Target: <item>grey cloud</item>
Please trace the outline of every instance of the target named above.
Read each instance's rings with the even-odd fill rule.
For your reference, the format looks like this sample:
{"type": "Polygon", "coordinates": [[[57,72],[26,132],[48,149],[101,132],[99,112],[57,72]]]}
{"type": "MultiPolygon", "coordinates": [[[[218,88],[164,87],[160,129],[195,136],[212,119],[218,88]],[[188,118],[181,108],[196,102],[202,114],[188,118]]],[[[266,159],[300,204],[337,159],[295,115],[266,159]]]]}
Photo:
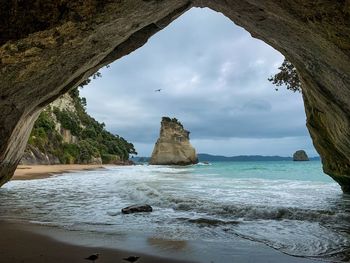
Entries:
{"type": "Polygon", "coordinates": [[[268,101],[255,99],[256,100],[251,100],[243,104],[241,110],[250,112],[251,111],[255,111],[253,112],[259,111],[257,112],[266,111],[270,111],[271,109],[271,105],[268,101]]]}

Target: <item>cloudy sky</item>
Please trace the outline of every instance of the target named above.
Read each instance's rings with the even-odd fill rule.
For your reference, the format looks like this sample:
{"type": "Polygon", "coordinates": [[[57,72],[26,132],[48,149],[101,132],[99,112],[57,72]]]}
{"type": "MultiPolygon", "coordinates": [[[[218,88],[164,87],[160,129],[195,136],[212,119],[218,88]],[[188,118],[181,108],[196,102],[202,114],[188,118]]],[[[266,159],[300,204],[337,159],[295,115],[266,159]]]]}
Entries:
{"type": "Polygon", "coordinates": [[[304,149],[312,156],[317,155],[305,125],[305,115],[301,95],[282,89],[277,92],[267,78],[276,72],[283,59],[281,54],[263,42],[253,38],[243,29],[235,25],[221,14],[208,9],[191,9],[166,28],[151,38],[146,45],[102,70],[102,77],[94,80],[80,92],[88,100],[88,112],[98,120],[105,123],[108,130],[125,138],[134,144],[140,156],[150,156],[155,142],[159,134],[161,116],[177,117],[191,133],[191,141],[198,153],[207,153],[231,156],[254,154],[291,156],[295,150],[304,149]],[[155,93],[156,89],[163,89],[155,93]]]}

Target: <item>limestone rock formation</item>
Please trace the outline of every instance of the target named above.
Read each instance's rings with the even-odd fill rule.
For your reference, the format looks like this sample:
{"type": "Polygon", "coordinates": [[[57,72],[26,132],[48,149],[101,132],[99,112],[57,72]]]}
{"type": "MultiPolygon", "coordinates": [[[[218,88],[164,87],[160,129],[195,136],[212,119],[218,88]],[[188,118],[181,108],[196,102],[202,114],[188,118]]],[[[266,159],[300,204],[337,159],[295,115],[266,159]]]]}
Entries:
{"type": "Polygon", "coordinates": [[[303,150],[300,150],[296,151],[293,155],[293,161],[309,161],[309,159],[305,151],[303,150]]]}
{"type": "Polygon", "coordinates": [[[221,13],[250,32],[253,37],[261,39],[282,53],[296,68],[300,76],[307,120],[307,125],[315,146],[322,159],[324,171],[340,184],[344,192],[350,192],[350,19],[350,1],[310,0],[283,1],[279,0],[245,0],[237,1],[215,0],[166,0],[162,1],[130,0],[112,0],[108,1],[88,0],[81,2],[62,0],[36,0],[34,5],[31,1],[1,1],[0,6],[0,171],[0,186],[11,178],[23,153],[31,128],[41,109],[69,90],[75,87],[100,68],[128,54],[145,44],[150,37],[165,27],[175,19],[192,7],[208,7],[221,13]]]}
{"type": "Polygon", "coordinates": [[[153,165],[185,165],[194,164],[198,162],[198,160],[195,149],[191,145],[189,141],[189,133],[177,119],[171,119],[167,117],[163,117],[161,123],[160,136],[156,143],[149,163],[153,165]]]}
{"type": "MultiPolygon", "coordinates": [[[[56,109],[57,109],[62,112],[63,111],[67,111],[76,114],[77,112],[73,98],[67,93],[62,96],[51,103],[45,108],[48,109],[52,112],[56,109]]],[[[62,136],[64,142],[72,144],[73,143],[78,143],[78,139],[76,135],[75,137],[70,130],[63,127],[62,126],[61,122],[57,120],[57,118],[54,114],[50,114],[53,119],[55,123],[55,128],[58,133],[62,136]]]]}

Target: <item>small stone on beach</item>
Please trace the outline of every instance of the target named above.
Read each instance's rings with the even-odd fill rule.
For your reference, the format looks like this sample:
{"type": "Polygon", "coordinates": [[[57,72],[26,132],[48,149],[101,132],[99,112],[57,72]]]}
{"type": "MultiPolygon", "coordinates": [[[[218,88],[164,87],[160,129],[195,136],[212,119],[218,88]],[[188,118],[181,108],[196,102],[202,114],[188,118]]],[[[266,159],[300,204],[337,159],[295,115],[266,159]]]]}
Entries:
{"type": "Polygon", "coordinates": [[[91,260],[89,261],[95,262],[95,259],[96,261],[99,257],[99,253],[95,253],[97,254],[93,254],[86,258],[84,259],[89,260],[91,260]]]}

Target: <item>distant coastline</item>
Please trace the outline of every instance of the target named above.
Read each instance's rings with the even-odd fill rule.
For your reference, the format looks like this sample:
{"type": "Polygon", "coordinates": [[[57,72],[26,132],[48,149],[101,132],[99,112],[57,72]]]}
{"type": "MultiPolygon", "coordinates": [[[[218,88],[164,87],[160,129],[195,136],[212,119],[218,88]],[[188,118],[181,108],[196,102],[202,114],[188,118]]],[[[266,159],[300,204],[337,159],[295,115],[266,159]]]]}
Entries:
{"type": "MultiPolygon", "coordinates": [[[[293,161],[293,157],[274,156],[252,155],[247,155],[231,156],[231,157],[219,155],[214,155],[203,153],[197,154],[199,162],[206,162],[204,161],[213,162],[232,162],[237,161],[235,162],[252,161],[293,161]]],[[[151,157],[135,157],[130,160],[137,162],[148,162],[150,158],[151,157]]],[[[309,157],[310,161],[320,161],[320,157],[309,157]]]]}
{"type": "MultiPolygon", "coordinates": [[[[202,153],[198,155],[199,161],[250,161],[293,161],[293,157],[273,156],[253,155],[246,155],[232,156],[230,157],[218,155],[213,155],[202,153]]],[[[321,157],[309,157],[310,161],[319,161],[321,157]]]]}

